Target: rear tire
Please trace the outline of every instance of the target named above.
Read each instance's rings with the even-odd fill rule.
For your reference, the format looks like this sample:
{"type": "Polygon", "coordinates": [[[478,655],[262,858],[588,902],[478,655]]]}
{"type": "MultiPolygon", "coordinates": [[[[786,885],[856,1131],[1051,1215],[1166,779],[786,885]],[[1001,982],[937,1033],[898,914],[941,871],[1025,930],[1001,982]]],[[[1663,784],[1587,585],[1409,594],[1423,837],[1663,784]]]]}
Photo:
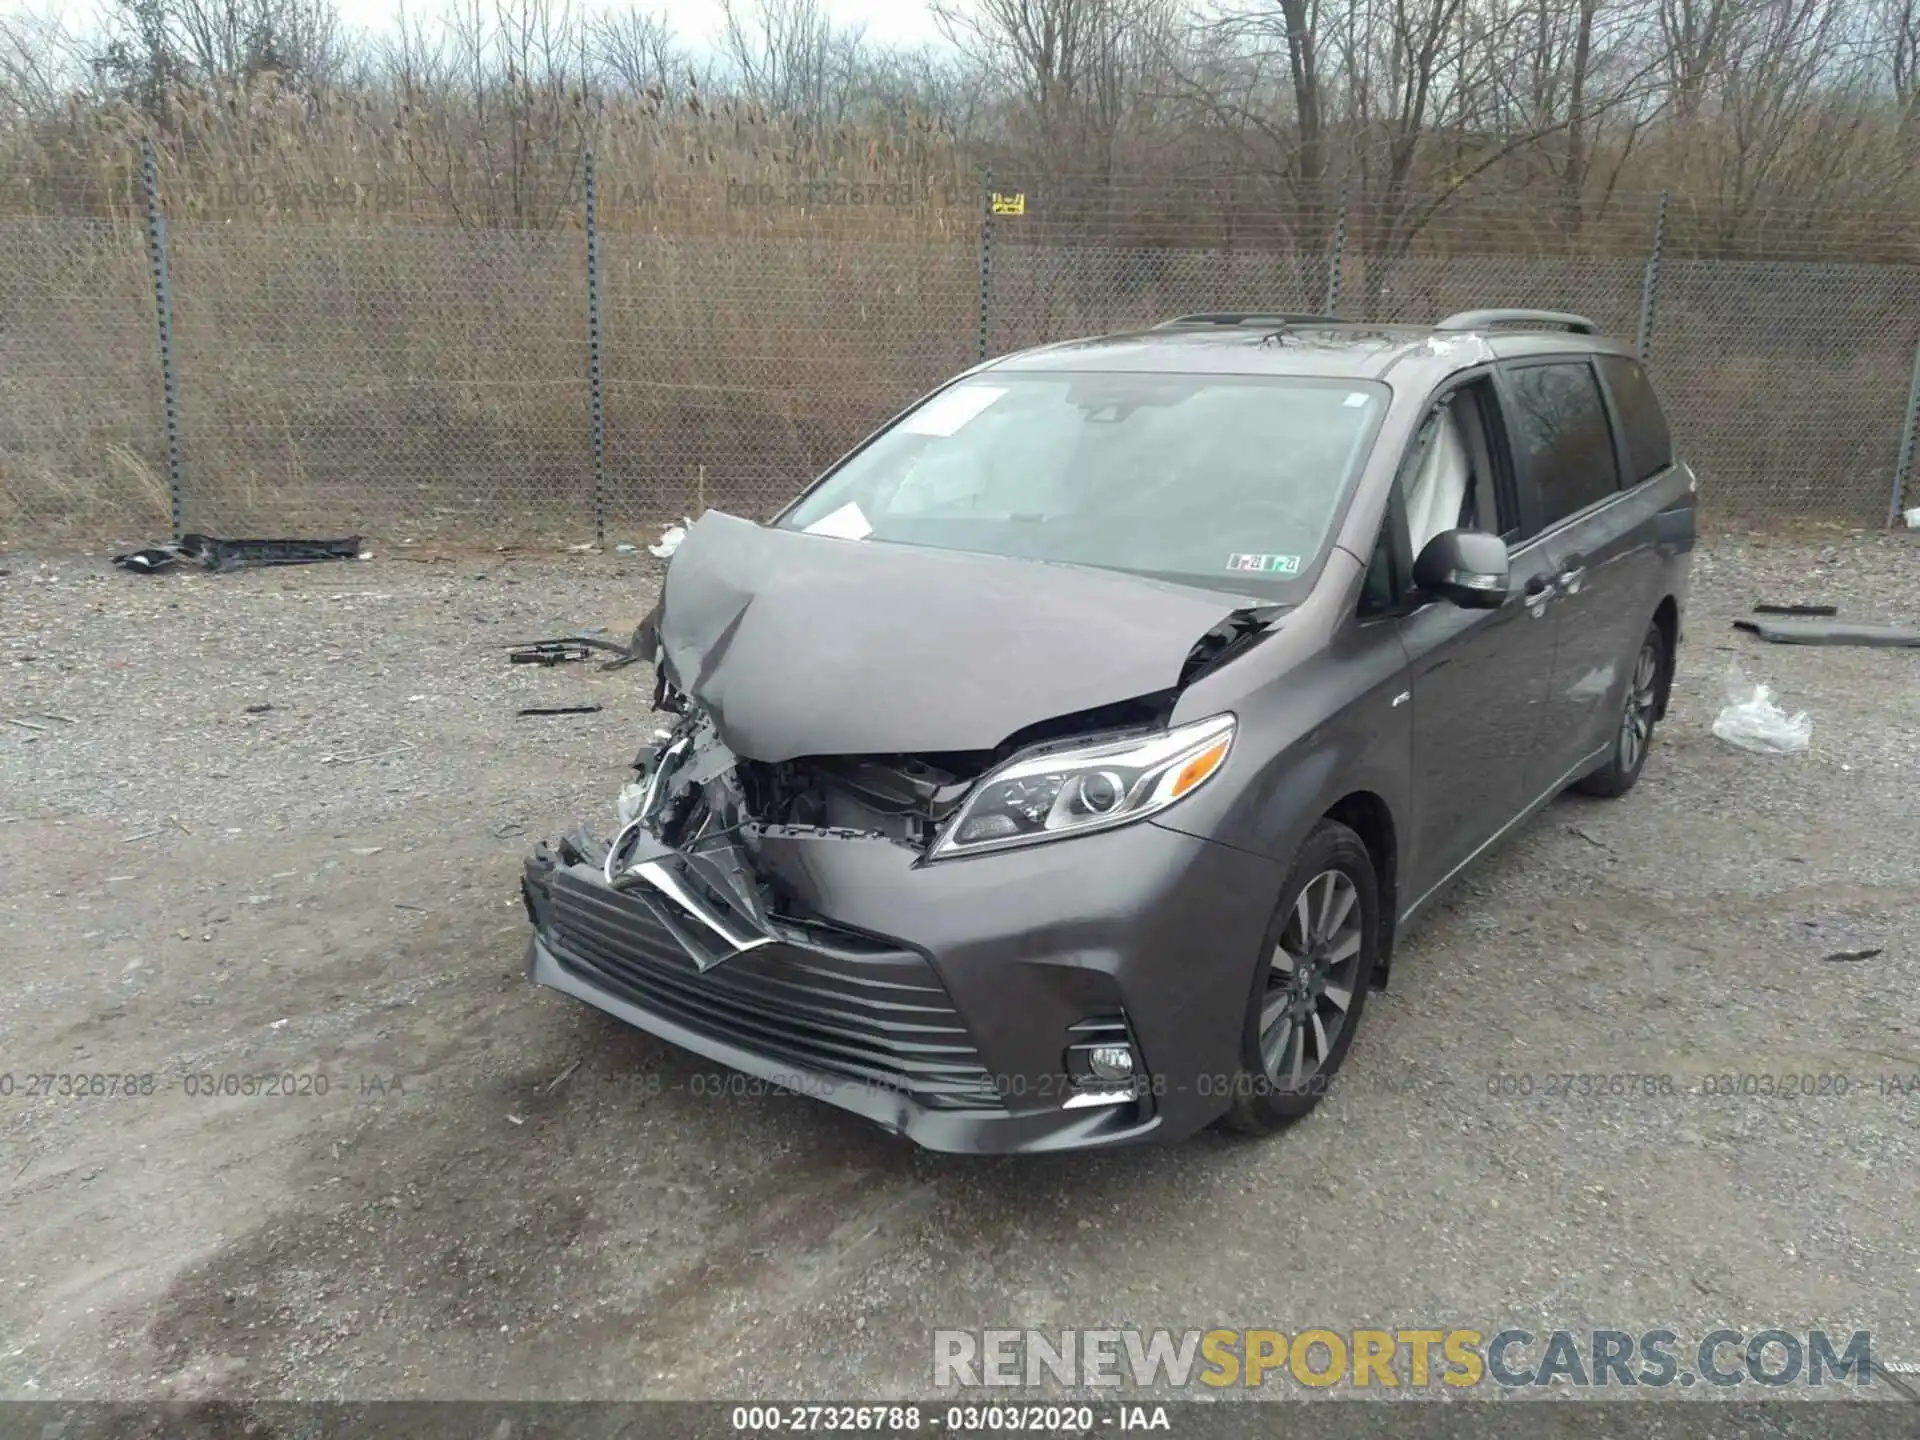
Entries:
{"type": "Polygon", "coordinates": [[[1611,752],[1604,767],[1574,784],[1573,790],[1600,798],[1617,798],[1632,789],[1639,777],[1652,743],[1660,688],[1666,667],[1666,638],[1659,625],[1650,625],[1635,660],[1611,752]]]}
{"type": "Polygon", "coordinates": [[[1323,819],[1307,837],[1290,869],[1266,933],[1250,991],[1229,1109],[1219,1122],[1223,1128],[1252,1134],[1274,1130],[1306,1115],[1323,1098],[1351,1046],[1375,972],[1382,930],[1377,879],[1372,858],[1357,833],[1337,822],[1323,819]]]}

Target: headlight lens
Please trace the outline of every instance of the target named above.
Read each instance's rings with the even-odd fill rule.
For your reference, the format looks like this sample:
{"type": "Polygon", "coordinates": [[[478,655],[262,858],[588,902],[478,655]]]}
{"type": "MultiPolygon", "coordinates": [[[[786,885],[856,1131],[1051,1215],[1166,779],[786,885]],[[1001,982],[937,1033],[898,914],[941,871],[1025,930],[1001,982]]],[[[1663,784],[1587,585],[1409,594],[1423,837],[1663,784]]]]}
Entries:
{"type": "Polygon", "coordinates": [[[1231,746],[1236,724],[1232,715],[1221,715],[1145,737],[1061,750],[1012,761],[984,777],[938,836],[929,858],[936,859],[1012,847],[1117,826],[1161,811],[1191,793],[1221,768],[1231,746]]]}

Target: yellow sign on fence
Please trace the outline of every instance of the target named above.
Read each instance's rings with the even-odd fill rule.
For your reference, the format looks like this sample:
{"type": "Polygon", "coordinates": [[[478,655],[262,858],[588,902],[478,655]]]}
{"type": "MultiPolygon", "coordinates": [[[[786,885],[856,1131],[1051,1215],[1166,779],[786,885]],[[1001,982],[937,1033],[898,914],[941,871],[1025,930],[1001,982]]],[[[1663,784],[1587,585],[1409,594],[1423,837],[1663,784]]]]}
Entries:
{"type": "Polygon", "coordinates": [[[994,192],[990,195],[990,212],[995,215],[1025,215],[1026,203],[1024,192],[1009,194],[994,192]]]}

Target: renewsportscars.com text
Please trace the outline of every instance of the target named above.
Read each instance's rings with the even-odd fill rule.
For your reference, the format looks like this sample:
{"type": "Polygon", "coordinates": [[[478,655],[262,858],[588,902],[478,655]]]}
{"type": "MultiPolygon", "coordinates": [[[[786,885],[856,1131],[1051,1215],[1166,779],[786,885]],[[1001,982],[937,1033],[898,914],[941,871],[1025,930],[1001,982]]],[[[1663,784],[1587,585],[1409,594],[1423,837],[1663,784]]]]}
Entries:
{"type": "Polygon", "coordinates": [[[933,1334],[933,1378],[936,1388],[1031,1387],[1050,1383],[1078,1387],[1257,1388],[1268,1385],[1378,1389],[1466,1388],[1479,1386],[1596,1388],[1872,1385],[1877,1377],[1869,1332],[1854,1331],[1839,1339],[1822,1330],[1715,1330],[1690,1340],[1671,1330],[1546,1331],[1425,1326],[1393,1329],[1091,1330],[939,1330],[933,1334]]]}

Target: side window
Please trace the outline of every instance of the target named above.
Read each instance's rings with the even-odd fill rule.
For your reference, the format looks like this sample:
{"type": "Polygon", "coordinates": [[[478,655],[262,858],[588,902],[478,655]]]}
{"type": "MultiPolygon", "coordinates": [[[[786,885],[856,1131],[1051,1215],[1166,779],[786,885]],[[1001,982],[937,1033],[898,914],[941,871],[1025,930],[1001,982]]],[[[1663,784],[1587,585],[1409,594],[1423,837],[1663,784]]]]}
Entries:
{"type": "Polygon", "coordinates": [[[1626,439],[1630,471],[1626,482],[1633,486],[1673,464],[1673,451],[1669,423],[1641,364],[1623,356],[1600,356],[1599,366],[1620,418],[1626,439]]]}
{"type": "Polygon", "coordinates": [[[1508,371],[1513,399],[1513,439],[1515,451],[1540,492],[1543,525],[1549,525],[1614,493],[1620,487],[1612,429],[1592,366],[1583,361],[1516,365],[1508,371]]]}
{"type": "Polygon", "coordinates": [[[1395,579],[1393,550],[1391,536],[1392,517],[1388,517],[1381,529],[1364,575],[1358,611],[1362,619],[1387,614],[1396,602],[1398,591],[1395,579]]]}
{"type": "Polygon", "coordinates": [[[1464,385],[1446,398],[1423,426],[1399,481],[1414,556],[1435,535],[1452,528],[1478,529],[1510,539],[1518,536],[1518,518],[1497,468],[1497,435],[1489,426],[1486,381],[1477,380],[1464,385]]]}
{"type": "Polygon", "coordinates": [[[1522,533],[1505,442],[1489,380],[1485,375],[1466,381],[1437,401],[1408,447],[1397,476],[1394,505],[1377,540],[1362,586],[1359,612],[1363,617],[1389,612],[1411,581],[1406,569],[1432,536],[1456,527],[1486,531],[1515,544],[1522,533]],[[1407,557],[1396,561],[1394,537],[1404,521],[1407,557]]]}

